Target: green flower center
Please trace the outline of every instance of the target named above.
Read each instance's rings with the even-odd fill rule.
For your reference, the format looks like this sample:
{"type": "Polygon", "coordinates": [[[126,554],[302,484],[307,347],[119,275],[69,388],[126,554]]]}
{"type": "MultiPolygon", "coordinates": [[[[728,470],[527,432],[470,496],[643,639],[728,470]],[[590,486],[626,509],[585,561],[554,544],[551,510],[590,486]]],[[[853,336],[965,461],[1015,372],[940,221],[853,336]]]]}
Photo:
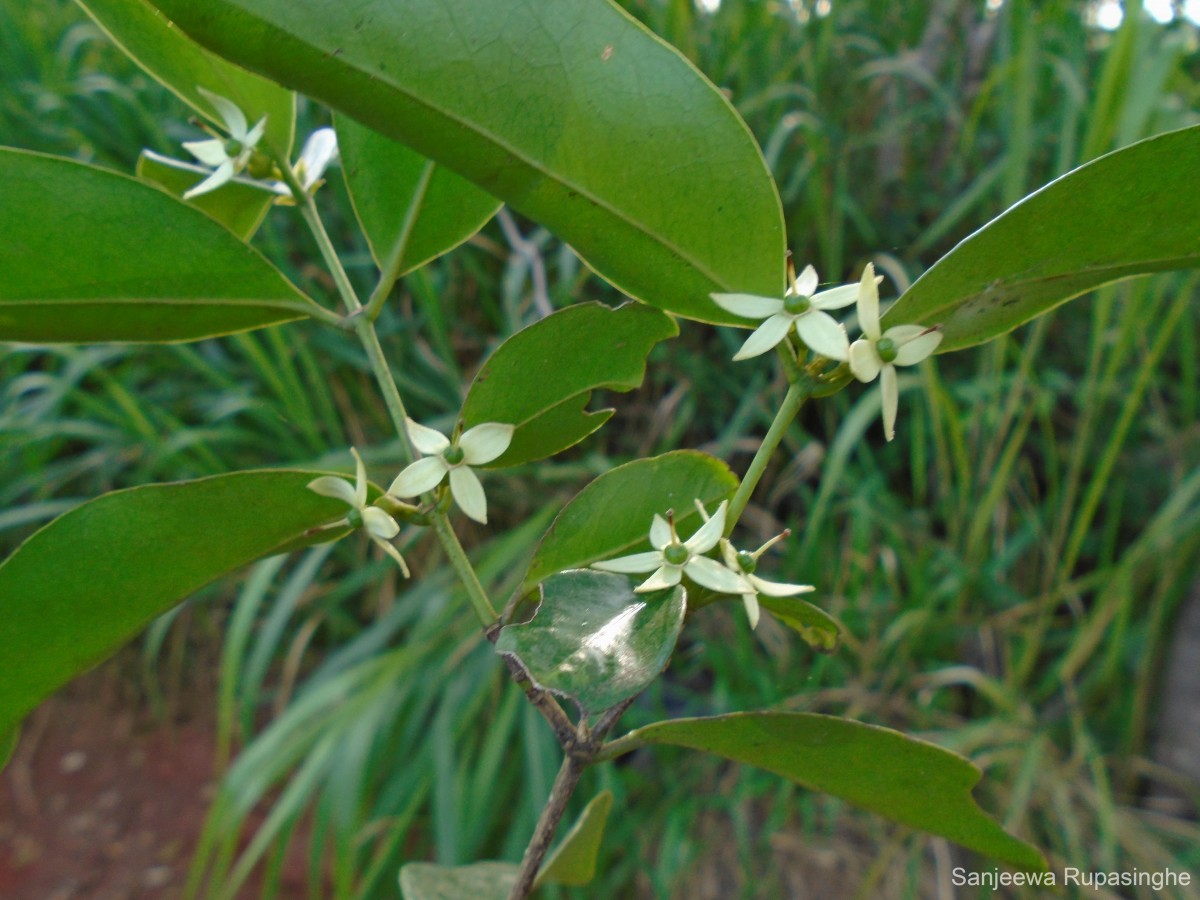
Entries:
{"type": "Polygon", "coordinates": [[[255,150],[251,156],[247,165],[247,171],[253,178],[260,179],[264,179],[271,175],[273,163],[268,155],[259,150],[255,150]]]}
{"type": "Polygon", "coordinates": [[[892,339],[884,337],[876,342],[876,349],[879,356],[883,363],[893,363],[897,357],[898,349],[895,343],[892,339]]]}
{"type": "Polygon", "coordinates": [[[224,149],[227,156],[231,158],[236,158],[245,149],[242,143],[234,139],[230,139],[225,144],[224,149]]]}
{"type": "Polygon", "coordinates": [[[812,307],[811,298],[801,295],[789,295],[784,298],[784,310],[791,315],[800,315],[809,312],[812,307]]]}
{"type": "Polygon", "coordinates": [[[751,574],[755,571],[757,563],[753,555],[747,551],[743,550],[738,552],[736,558],[739,566],[745,574],[751,574]]]}
{"type": "Polygon", "coordinates": [[[452,445],[444,450],[442,454],[444,460],[451,466],[456,466],[462,463],[464,459],[464,453],[462,449],[456,445],[452,445]]]}
{"type": "Polygon", "coordinates": [[[663,559],[667,564],[678,567],[684,566],[688,561],[690,557],[690,552],[684,545],[677,543],[673,543],[666,546],[663,550],[663,559]]]}
{"type": "Polygon", "coordinates": [[[356,529],[363,527],[364,521],[361,511],[357,509],[351,509],[347,514],[346,519],[351,526],[356,529]]]}

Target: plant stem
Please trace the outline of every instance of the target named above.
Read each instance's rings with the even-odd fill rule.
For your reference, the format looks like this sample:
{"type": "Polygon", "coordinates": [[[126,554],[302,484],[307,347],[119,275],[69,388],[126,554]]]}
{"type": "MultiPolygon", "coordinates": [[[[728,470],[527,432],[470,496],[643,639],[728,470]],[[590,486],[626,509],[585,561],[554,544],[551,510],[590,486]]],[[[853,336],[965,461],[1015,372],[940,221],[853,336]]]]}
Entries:
{"type": "Polygon", "coordinates": [[[546,805],[543,810],[532,838],[525,852],[516,882],[509,895],[508,900],[524,900],[531,891],[539,869],[545,857],[558,826],[566,810],[567,804],[578,783],[585,763],[568,751],[563,761],[546,805]]]}
{"type": "Polygon", "coordinates": [[[788,428],[813,390],[811,382],[806,379],[791,384],[785,397],[767,433],[741,481],[728,509],[726,523],[726,534],[731,533],[759,482],[773,453],[781,442],[788,428]]]}
{"type": "Polygon", "coordinates": [[[498,615],[491,604],[481,583],[445,513],[436,509],[431,516],[434,530],[441,543],[451,565],[455,570],[467,593],[468,598],[476,615],[485,631],[491,628],[498,620],[498,615]]]}
{"type": "Polygon", "coordinates": [[[381,275],[366,305],[364,314],[372,323],[378,318],[387,298],[399,277],[404,258],[419,211],[423,202],[435,168],[435,163],[429,160],[425,165],[414,192],[399,234],[381,268],[381,275]]]}

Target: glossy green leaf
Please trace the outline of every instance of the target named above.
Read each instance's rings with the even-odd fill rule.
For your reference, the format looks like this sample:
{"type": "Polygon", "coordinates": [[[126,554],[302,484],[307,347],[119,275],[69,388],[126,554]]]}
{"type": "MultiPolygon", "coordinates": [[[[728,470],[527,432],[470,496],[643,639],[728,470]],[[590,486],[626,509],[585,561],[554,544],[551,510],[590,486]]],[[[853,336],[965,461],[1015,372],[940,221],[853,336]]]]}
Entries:
{"type": "Polygon", "coordinates": [[[0,341],[57,342],[127,341],[140,342],[186,341],[247,330],[302,318],[314,305],[262,256],[208,216],[137,179],[60,158],[0,148],[0,182],[3,186],[3,213],[0,224],[0,341]]]}
{"type": "Polygon", "coordinates": [[[653,516],[673,508],[678,523],[687,528],[694,517],[698,526],[700,516],[693,503],[697,498],[711,509],[737,489],[737,478],[722,461],[698,451],[676,451],[656,457],[634,461],[615,468],[597,478],[581,491],[559,514],[538,547],[525,579],[526,589],[556,572],[580,567],[627,552],[649,550],[648,535],[653,516]]]}
{"type": "Polygon", "coordinates": [[[631,748],[651,744],[676,745],[704,751],[770,771],[805,787],[827,793],[895,821],[938,835],[993,859],[1028,871],[1046,871],[1046,861],[1034,847],[1008,834],[978,807],[971,793],[983,773],[969,761],[935,745],[888,729],[825,715],[762,712],[660,722],[631,732],[626,738],[631,748]]]}
{"type": "Polygon", "coordinates": [[[41,699],[113,653],[161,613],[216,578],[286,546],[316,539],[311,530],[346,516],[346,504],[315,494],[305,488],[317,472],[275,470],[234,473],[187,482],[139,487],[107,494],[58,517],[32,536],[0,565],[0,733],[13,726],[41,699]]]}
{"type": "Polygon", "coordinates": [[[344,116],[335,117],[342,167],[354,209],[379,269],[395,265],[400,276],[449,251],[476,233],[499,210],[501,202],[470,182],[408,148],[344,116]],[[391,259],[399,251],[399,260],[391,259]]]}
{"type": "Polygon", "coordinates": [[[404,900],[505,900],[515,883],[520,869],[516,864],[498,862],[479,862],[473,864],[454,867],[425,863],[408,863],[401,868],[399,877],[401,892],[404,900]]]}
{"type": "Polygon", "coordinates": [[[291,151],[295,122],[295,97],[291,92],[270,81],[232,64],[199,46],[185,35],[146,0],[75,0],[127,55],[197,112],[216,125],[223,127],[222,119],[197,89],[201,87],[234,102],[242,110],[251,125],[266,115],[267,125],[264,140],[286,158],[291,151]]]}
{"type": "Polygon", "coordinates": [[[1067,301],[1107,283],[1138,275],[1200,266],[1200,180],[1195,176],[1200,158],[1200,125],[1150,138],[1092,161],[1043,187],[961,242],[912,285],[886,315],[884,327],[900,323],[941,324],[945,337],[938,352],[961,349],[995,338],[1067,301]]]}
{"type": "Polygon", "coordinates": [[[689,317],[718,322],[740,322],[708,299],[713,290],[777,294],[784,283],[784,227],[779,199],[760,151],[727,100],[681,56],[608,0],[558,0],[542,3],[514,3],[510,0],[421,0],[339,3],[311,0],[151,0],[194,39],[223,56],[314,97],[449,168],[559,234],[604,277],[633,297],[689,317]]]}
{"type": "Polygon", "coordinates": [[[531,622],[503,627],[495,644],[497,652],[516,659],[538,686],[573,701],[585,714],[599,713],[641,692],[663,671],[674,649],[686,612],[686,592],[680,585],[664,591],[641,594],[634,593],[635,582],[628,576],[589,570],[571,570],[550,577],[540,585],[540,604],[531,622]]]}
{"type": "Polygon", "coordinates": [[[631,303],[614,310],[598,303],[584,303],[554,313],[511,336],[489,357],[470,387],[461,413],[466,428],[485,422],[498,422],[517,425],[512,445],[492,466],[514,465],[543,458],[570,447],[600,427],[612,412],[588,413],[584,408],[593,389],[628,391],[640,385],[644,377],[646,356],[657,343],[678,334],[678,327],[670,317],[654,309],[631,303]]]}
{"type": "MultiPolygon", "coordinates": [[[[257,230],[277,195],[232,180],[216,191],[207,192],[193,198],[188,202],[223,224],[245,241],[249,240],[257,230]]],[[[171,167],[144,154],[139,155],[136,172],[138,177],[162,187],[175,196],[181,198],[183,193],[198,184],[204,175],[171,167]]]]}
{"type": "Polygon", "coordinates": [[[612,806],[613,794],[605,789],[589,802],[571,830],[545,860],[534,884],[535,888],[546,883],[552,883],[571,886],[582,886],[591,882],[595,876],[597,860],[608,816],[612,806]]]}
{"type": "Polygon", "coordinates": [[[795,631],[815,650],[825,653],[835,652],[840,644],[842,631],[840,624],[831,616],[816,606],[798,597],[771,597],[759,594],[759,605],[773,614],[784,624],[795,631]]]}
{"type": "Polygon", "coordinates": [[[12,757],[18,744],[20,731],[16,725],[6,730],[0,730],[0,772],[2,772],[12,757]]]}

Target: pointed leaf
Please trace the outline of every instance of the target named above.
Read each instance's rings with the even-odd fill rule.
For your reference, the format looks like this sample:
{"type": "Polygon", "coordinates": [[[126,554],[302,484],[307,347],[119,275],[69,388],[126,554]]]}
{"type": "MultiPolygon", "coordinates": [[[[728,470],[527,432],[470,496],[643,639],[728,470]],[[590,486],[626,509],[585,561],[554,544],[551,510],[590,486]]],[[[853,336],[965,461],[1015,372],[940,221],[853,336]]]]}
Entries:
{"type": "Polygon", "coordinates": [[[0,226],[0,341],[57,342],[127,341],[132,342],[186,341],[247,330],[301,318],[315,305],[263,257],[209,217],[152,186],[126,176],[69,160],[9,149],[0,149],[0,182],[3,186],[4,211],[0,226]]]}
{"type": "Polygon", "coordinates": [[[310,531],[346,516],[347,505],[307,490],[306,485],[321,472],[275,470],[242,472],[186,482],[139,487],[110,493],[70,510],[34,534],[0,565],[0,734],[12,727],[44,697],[112,654],[157,616],[219,576],[285,547],[315,540],[310,531]]]}
{"type": "Polygon", "coordinates": [[[121,49],[152,76],[214,125],[225,127],[218,113],[196,88],[201,87],[231,101],[242,110],[251,126],[263,117],[267,117],[265,140],[286,158],[291,152],[295,122],[295,99],[292,93],[276,84],[235,65],[202,48],[184,34],[146,0],[76,0],[121,49]]]}
{"type": "Polygon", "coordinates": [[[941,324],[945,337],[937,351],[943,353],[978,344],[1005,333],[1064,302],[1110,282],[1153,272],[1200,267],[1200,182],[1195,173],[1200,154],[1200,125],[1148,139],[1094,160],[1043,187],[961,242],[910,287],[885,317],[885,327],[899,323],[941,324]]]}
{"type": "Polygon", "coordinates": [[[1034,847],[1008,834],[979,808],[970,792],[983,775],[971,762],[935,745],[888,729],[825,715],[762,712],[660,722],[631,732],[626,738],[632,746],[663,744],[692,748],[765,769],[808,788],[827,793],[898,822],[939,835],[993,859],[1027,871],[1046,871],[1046,861],[1034,847]]]}
{"type": "Polygon", "coordinates": [[[823,653],[834,653],[840,644],[842,629],[837,620],[816,606],[797,597],[771,597],[760,593],[759,598],[760,606],[768,610],[787,626],[795,631],[814,649],[823,653]]]}
{"type": "Polygon", "coordinates": [[[572,886],[582,886],[590,883],[595,876],[597,859],[606,823],[613,801],[613,794],[607,790],[600,793],[589,802],[571,830],[544,862],[535,882],[535,889],[542,884],[551,883],[572,886]]]}
{"type": "Polygon", "coordinates": [[[636,582],[626,576],[590,570],[575,570],[558,574],[540,584],[541,602],[534,618],[528,623],[503,627],[496,642],[497,652],[516,659],[537,685],[575,702],[584,714],[599,713],[641,692],[663,671],[673,651],[686,612],[686,592],[679,586],[662,591],[637,595],[633,590],[636,582]]]}
{"type": "Polygon", "coordinates": [[[397,271],[402,275],[455,248],[477,232],[499,210],[501,202],[468,181],[406,147],[340,114],[335,119],[343,170],[355,212],[378,267],[387,267],[401,237],[405,240],[397,271]]]}
{"type": "Polygon", "coordinates": [[[408,863],[401,868],[399,878],[403,900],[505,900],[516,881],[520,868],[515,864],[499,862],[479,862],[473,864],[454,867],[437,865],[429,863],[408,863]]]}
{"type": "Polygon", "coordinates": [[[599,428],[610,415],[584,412],[583,408],[594,389],[629,391],[642,384],[647,354],[657,343],[678,334],[678,327],[669,316],[646,306],[630,303],[614,310],[598,303],[584,303],[558,311],[511,336],[491,355],[471,384],[461,415],[467,428],[487,421],[517,425],[512,446],[489,467],[510,466],[539,459],[564,450],[599,428]]]}
{"type": "Polygon", "coordinates": [[[727,100],[680,55],[607,0],[569,0],[515,4],[508,0],[423,0],[334,3],[317,0],[152,0],[153,4],[200,43],[227,58],[310,95],[449,168],[556,232],[609,281],[635,298],[685,316],[716,322],[742,322],[709,299],[711,292],[744,292],[774,296],[784,282],[784,231],[780,202],[760,151],[727,100]]]}
{"type": "Polygon", "coordinates": [[[698,498],[712,510],[737,489],[737,478],[721,460],[696,451],[676,451],[659,456],[627,463],[598,477],[573,498],[557,517],[538,547],[524,582],[527,589],[555,572],[583,566],[627,552],[650,549],[648,535],[653,516],[673,509],[686,534],[692,520],[699,525],[699,516],[693,501],[698,498]]]}
{"type": "MultiPolygon", "coordinates": [[[[223,224],[244,241],[248,241],[257,230],[277,195],[236,181],[232,181],[215,191],[207,192],[193,198],[188,202],[223,224]]],[[[135,173],[139,178],[161,186],[171,194],[181,199],[184,192],[196,186],[206,176],[202,174],[171,167],[148,156],[143,152],[139,157],[135,173]]]]}

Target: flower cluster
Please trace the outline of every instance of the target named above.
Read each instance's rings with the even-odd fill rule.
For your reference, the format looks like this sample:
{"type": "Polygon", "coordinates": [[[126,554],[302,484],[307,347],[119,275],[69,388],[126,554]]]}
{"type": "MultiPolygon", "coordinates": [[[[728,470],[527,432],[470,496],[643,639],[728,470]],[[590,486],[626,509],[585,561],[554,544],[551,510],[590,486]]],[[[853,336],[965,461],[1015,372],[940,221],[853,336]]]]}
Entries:
{"type": "Polygon", "coordinates": [[[843,285],[817,293],[818,277],[812,266],[806,266],[781,299],[744,294],[712,294],[712,298],[719,306],[739,316],[764,319],[733,358],[739,360],[759,355],[781,343],[794,330],[799,340],[816,353],[828,359],[847,363],[853,376],[866,384],[878,377],[881,383],[883,421],[887,440],[894,439],[898,402],[898,381],[895,367],[914,365],[931,355],[943,338],[936,326],[900,325],[881,331],[878,286],[882,280],[869,262],[858,284],[843,285]],[[825,311],[839,309],[857,302],[858,321],[864,336],[850,344],[844,327],[825,311]]]}
{"type": "MultiPolygon", "coordinates": [[[[439,432],[408,419],[407,425],[411,443],[425,456],[405,468],[395,479],[386,494],[392,499],[413,497],[432,491],[448,476],[451,497],[469,517],[486,525],[486,498],[480,481],[470,467],[492,462],[506,451],[512,439],[515,426],[498,423],[484,423],[469,429],[453,442],[439,432]]],[[[399,533],[399,524],[385,510],[367,503],[368,487],[364,463],[356,449],[350,448],[356,464],[356,477],[354,483],[332,476],[321,476],[309,483],[307,488],[321,495],[345,501],[352,509],[339,524],[362,529],[397,562],[406,578],[410,574],[403,557],[391,542],[399,533]]]]}
{"type": "Polygon", "coordinates": [[[758,558],[773,544],[787,536],[787,532],[771,540],[752,553],[736,550],[724,535],[728,504],[724,501],[710,518],[701,502],[695,500],[704,524],[686,541],[679,538],[672,513],[668,511],[666,518],[655,514],[651,524],[648,539],[654,550],[594,563],[592,569],[625,574],[653,573],[634,590],[639,593],[661,590],[680,584],[684,575],[700,585],[716,592],[741,596],[752,628],[756,627],[760,615],[758,596],[786,597],[813,591],[813,586],[770,582],[754,574],[758,558]],[[722,557],[720,561],[705,555],[719,545],[722,557]]]}

